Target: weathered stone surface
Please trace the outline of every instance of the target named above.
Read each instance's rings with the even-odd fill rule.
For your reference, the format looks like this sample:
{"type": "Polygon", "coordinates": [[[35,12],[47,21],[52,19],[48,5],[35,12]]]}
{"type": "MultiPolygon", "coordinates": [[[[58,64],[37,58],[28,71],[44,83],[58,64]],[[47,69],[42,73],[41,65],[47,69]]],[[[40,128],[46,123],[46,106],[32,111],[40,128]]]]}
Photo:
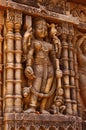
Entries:
{"type": "Polygon", "coordinates": [[[52,130],[86,130],[86,67],[86,9],[85,1],[75,0],[70,1],[64,0],[20,0],[0,0],[0,130],[52,130]]]}

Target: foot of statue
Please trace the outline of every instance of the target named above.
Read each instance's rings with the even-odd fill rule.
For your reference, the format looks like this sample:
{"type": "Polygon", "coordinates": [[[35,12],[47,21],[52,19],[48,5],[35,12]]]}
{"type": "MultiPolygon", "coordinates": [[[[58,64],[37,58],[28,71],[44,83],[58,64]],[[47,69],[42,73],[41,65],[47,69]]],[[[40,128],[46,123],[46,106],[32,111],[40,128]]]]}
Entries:
{"type": "Polygon", "coordinates": [[[36,113],[36,111],[34,107],[31,107],[23,112],[27,113],[36,113]]]}
{"type": "Polygon", "coordinates": [[[43,109],[42,111],[41,109],[41,114],[50,114],[48,111],[43,109]]]}

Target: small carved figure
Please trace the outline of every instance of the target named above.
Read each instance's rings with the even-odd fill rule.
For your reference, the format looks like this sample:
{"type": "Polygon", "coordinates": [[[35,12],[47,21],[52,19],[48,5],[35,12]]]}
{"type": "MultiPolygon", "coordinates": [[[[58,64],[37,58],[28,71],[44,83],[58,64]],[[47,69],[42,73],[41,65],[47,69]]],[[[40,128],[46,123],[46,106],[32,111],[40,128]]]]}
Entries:
{"type": "Polygon", "coordinates": [[[46,4],[47,8],[48,9],[56,12],[65,13],[65,1],[63,0],[49,0],[47,6],[46,4]]]}
{"type": "Polygon", "coordinates": [[[79,40],[77,43],[77,54],[78,60],[79,74],[79,81],[80,93],[85,109],[86,112],[86,36],[84,36],[80,39],[79,40]]]}
{"type": "Polygon", "coordinates": [[[57,93],[56,91],[56,96],[55,96],[53,105],[51,107],[51,111],[50,109],[51,113],[56,114],[62,114],[64,111],[66,107],[64,104],[64,102],[63,98],[64,100],[63,95],[64,93],[62,88],[58,88],[57,93]]]}
{"type": "Polygon", "coordinates": [[[64,5],[64,0],[36,0],[38,6],[41,10],[42,11],[46,12],[47,14],[46,8],[52,10],[57,8],[60,7],[62,8],[64,5]]]}
{"type": "Polygon", "coordinates": [[[46,7],[42,4],[46,2],[43,0],[37,0],[37,4],[40,9],[41,12],[47,13],[46,8],[46,7]]]}
{"type": "Polygon", "coordinates": [[[24,87],[23,90],[23,102],[24,110],[28,109],[29,105],[30,93],[30,91],[31,87],[24,87]]]}
{"type": "Polygon", "coordinates": [[[37,0],[37,5],[40,7],[43,2],[43,0],[37,0]]]}
{"type": "MultiPolygon", "coordinates": [[[[51,88],[53,87],[52,86],[54,77],[54,67],[51,60],[52,58],[54,63],[56,63],[56,61],[55,54],[53,49],[53,45],[48,42],[45,40],[48,35],[48,31],[47,24],[45,20],[46,19],[41,18],[37,18],[34,20],[33,27],[33,33],[34,37],[31,42],[29,49],[27,48],[28,49],[26,62],[25,75],[27,77],[28,81],[31,80],[32,80],[32,85],[30,95],[31,93],[30,100],[29,109],[24,112],[32,113],[36,112],[37,109],[39,109],[41,113],[46,113],[46,114],[50,113],[46,110],[45,109],[47,101],[47,97],[51,96],[48,94],[53,93],[55,92],[51,90],[55,90],[51,88]],[[39,100],[40,98],[41,102],[39,104],[39,100]]],[[[27,42],[27,39],[26,40],[27,42]]]]}

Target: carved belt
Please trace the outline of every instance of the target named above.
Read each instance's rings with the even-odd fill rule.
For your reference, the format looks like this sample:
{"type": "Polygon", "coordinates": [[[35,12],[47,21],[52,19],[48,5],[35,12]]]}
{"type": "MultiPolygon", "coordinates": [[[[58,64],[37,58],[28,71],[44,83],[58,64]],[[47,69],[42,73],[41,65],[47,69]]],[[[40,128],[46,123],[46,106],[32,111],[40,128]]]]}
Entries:
{"type": "Polygon", "coordinates": [[[35,60],[35,64],[38,65],[44,65],[46,62],[47,65],[51,65],[51,64],[48,58],[46,58],[48,60],[45,60],[45,58],[37,58],[35,60]]]}

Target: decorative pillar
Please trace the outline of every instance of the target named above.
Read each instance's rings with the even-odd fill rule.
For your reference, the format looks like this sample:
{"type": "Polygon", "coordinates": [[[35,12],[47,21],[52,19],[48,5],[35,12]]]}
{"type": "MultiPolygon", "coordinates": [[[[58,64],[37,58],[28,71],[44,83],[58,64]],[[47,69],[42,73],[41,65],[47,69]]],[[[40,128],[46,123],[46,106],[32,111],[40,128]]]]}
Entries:
{"type": "Polygon", "coordinates": [[[62,64],[63,78],[62,78],[64,90],[64,94],[66,109],[66,114],[72,115],[72,110],[71,99],[70,90],[70,86],[69,83],[70,85],[69,80],[69,65],[68,61],[69,63],[68,59],[69,61],[68,56],[68,49],[67,36],[68,32],[66,33],[65,27],[67,30],[67,24],[65,24],[67,23],[63,24],[63,32],[61,36],[62,44],[62,52],[61,56],[62,64]]]}
{"type": "Polygon", "coordinates": [[[6,100],[6,104],[5,109],[6,107],[5,112],[10,112],[8,113],[12,112],[13,112],[14,103],[13,105],[14,101],[13,98],[14,98],[13,94],[15,93],[13,93],[14,87],[13,89],[14,83],[14,35],[13,30],[14,22],[13,24],[14,20],[14,12],[11,10],[7,10],[7,18],[6,23],[7,31],[6,40],[7,38],[6,50],[6,57],[7,55],[6,60],[6,98],[5,96],[6,100]]]}
{"type": "Polygon", "coordinates": [[[74,61],[74,50],[72,41],[73,37],[70,33],[68,36],[69,52],[69,63],[70,77],[70,89],[71,93],[72,107],[73,115],[76,115],[77,113],[77,105],[76,92],[75,78],[75,74],[74,61]]]}
{"type": "Polygon", "coordinates": [[[0,11],[0,118],[2,115],[2,90],[3,92],[2,87],[2,63],[3,61],[2,62],[3,57],[2,52],[2,43],[3,41],[2,32],[4,21],[4,12],[2,11],[0,11]]]}
{"type": "Polygon", "coordinates": [[[15,11],[15,111],[17,112],[21,112],[22,110],[22,91],[21,93],[22,89],[22,78],[21,80],[22,68],[21,60],[22,54],[22,43],[21,42],[22,38],[20,32],[22,21],[22,13],[17,11],[15,11]]]}

